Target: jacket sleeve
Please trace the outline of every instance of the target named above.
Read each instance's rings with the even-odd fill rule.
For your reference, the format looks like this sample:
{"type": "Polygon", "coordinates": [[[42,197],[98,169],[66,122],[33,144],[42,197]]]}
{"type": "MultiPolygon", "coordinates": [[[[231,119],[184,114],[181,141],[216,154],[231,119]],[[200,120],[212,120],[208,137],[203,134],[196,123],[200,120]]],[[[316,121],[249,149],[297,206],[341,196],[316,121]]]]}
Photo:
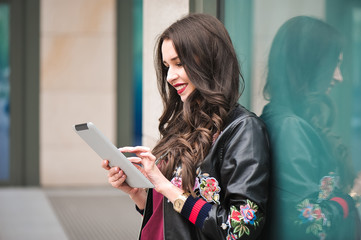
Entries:
{"type": "Polygon", "coordinates": [[[274,167],[277,171],[275,174],[275,181],[278,193],[275,200],[278,201],[276,208],[280,210],[281,207],[285,210],[277,216],[279,227],[279,231],[284,231],[287,236],[292,236],[296,234],[299,236],[307,236],[308,239],[319,239],[321,236],[327,240],[331,235],[333,239],[348,239],[345,234],[354,234],[353,230],[356,216],[355,205],[351,197],[338,189],[338,177],[335,173],[336,168],[335,164],[332,160],[332,155],[328,154],[331,150],[326,147],[322,138],[306,123],[295,118],[289,117],[282,122],[282,126],[278,131],[277,135],[271,140],[273,145],[274,167]],[[343,233],[339,238],[335,235],[343,233]]]}
{"type": "Polygon", "coordinates": [[[215,166],[219,182],[213,178],[203,179],[201,182],[201,197],[197,198],[189,196],[182,210],[181,214],[187,218],[201,229],[204,235],[211,239],[255,239],[260,235],[265,221],[266,207],[268,193],[269,161],[270,156],[268,139],[266,129],[262,122],[256,117],[247,116],[232,123],[226,129],[219,137],[222,143],[219,149],[218,159],[213,160],[219,162],[215,166]],[[208,201],[209,199],[213,199],[213,204],[208,201]]]}

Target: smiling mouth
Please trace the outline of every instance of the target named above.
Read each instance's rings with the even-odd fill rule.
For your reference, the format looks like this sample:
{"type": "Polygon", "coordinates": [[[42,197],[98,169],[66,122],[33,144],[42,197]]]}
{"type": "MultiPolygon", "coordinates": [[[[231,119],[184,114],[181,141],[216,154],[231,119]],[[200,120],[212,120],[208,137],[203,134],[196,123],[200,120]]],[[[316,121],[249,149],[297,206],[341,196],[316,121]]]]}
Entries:
{"type": "Polygon", "coordinates": [[[177,92],[179,95],[184,92],[187,86],[187,84],[185,83],[183,84],[178,84],[174,85],[174,87],[177,91],[177,92]]]}

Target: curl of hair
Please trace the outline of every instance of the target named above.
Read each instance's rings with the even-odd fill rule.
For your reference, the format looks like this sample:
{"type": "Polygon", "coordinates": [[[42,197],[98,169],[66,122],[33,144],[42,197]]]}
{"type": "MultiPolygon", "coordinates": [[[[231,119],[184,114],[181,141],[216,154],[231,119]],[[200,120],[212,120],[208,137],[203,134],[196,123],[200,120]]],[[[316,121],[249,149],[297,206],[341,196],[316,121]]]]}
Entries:
{"type": "Polygon", "coordinates": [[[153,154],[157,157],[165,155],[161,169],[164,175],[170,180],[176,167],[182,164],[182,188],[186,191],[193,192],[196,175],[196,169],[206,156],[212,145],[213,137],[222,131],[229,112],[235,107],[243,89],[244,83],[235,51],[228,33],[222,23],[217,19],[211,16],[203,14],[190,14],[171,25],[159,36],[155,53],[155,63],[158,86],[163,103],[164,109],[159,122],[160,139],[153,150],[153,154]],[[183,103],[176,91],[167,81],[167,69],[163,64],[161,48],[164,40],[172,40],[177,54],[187,74],[195,89],[187,98],[183,103]]]}

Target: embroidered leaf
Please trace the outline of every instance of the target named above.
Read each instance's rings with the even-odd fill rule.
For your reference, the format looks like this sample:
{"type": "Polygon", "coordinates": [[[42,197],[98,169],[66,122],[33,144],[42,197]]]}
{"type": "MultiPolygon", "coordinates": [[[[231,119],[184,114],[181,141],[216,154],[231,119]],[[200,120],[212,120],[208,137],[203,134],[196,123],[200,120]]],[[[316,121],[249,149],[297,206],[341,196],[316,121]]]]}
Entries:
{"type": "Polygon", "coordinates": [[[233,228],[235,228],[240,225],[238,224],[241,222],[237,221],[236,221],[232,219],[231,222],[232,229],[233,228]]]}
{"type": "Polygon", "coordinates": [[[238,237],[240,237],[244,234],[245,230],[243,225],[240,227],[240,231],[238,233],[238,237]]]}
{"type": "Polygon", "coordinates": [[[218,204],[220,204],[219,200],[220,198],[219,194],[215,194],[213,198],[214,201],[218,204]]]}
{"type": "Polygon", "coordinates": [[[250,231],[248,227],[243,227],[245,228],[245,232],[248,236],[250,233],[250,231]]]}
{"type": "Polygon", "coordinates": [[[240,231],[241,229],[241,225],[239,225],[235,227],[233,231],[233,233],[236,233],[240,231]]]}
{"type": "Polygon", "coordinates": [[[298,210],[303,209],[309,206],[310,204],[309,199],[306,199],[304,200],[300,203],[297,205],[298,210]]]}
{"type": "Polygon", "coordinates": [[[238,236],[239,238],[243,236],[243,234],[245,234],[249,235],[250,233],[250,232],[249,228],[243,225],[242,226],[240,232],[239,231],[238,236]]]}
{"type": "Polygon", "coordinates": [[[255,210],[256,212],[258,209],[258,205],[254,203],[248,199],[247,198],[247,203],[251,209],[255,210]]]}

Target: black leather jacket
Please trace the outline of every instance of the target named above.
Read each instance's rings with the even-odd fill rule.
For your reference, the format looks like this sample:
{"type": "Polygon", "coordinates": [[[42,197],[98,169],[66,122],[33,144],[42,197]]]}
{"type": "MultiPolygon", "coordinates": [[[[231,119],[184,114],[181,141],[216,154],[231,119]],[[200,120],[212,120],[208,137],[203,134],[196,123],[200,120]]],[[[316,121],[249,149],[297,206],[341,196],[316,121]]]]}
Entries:
{"type": "MultiPolygon", "coordinates": [[[[185,217],[173,210],[173,205],[165,198],[163,199],[164,235],[165,240],[185,239],[189,240],[196,239],[259,239],[266,217],[266,209],[268,194],[269,168],[270,162],[269,145],[266,128],[262,121],[254,114],[239,105],[230,115],[227,126],[215,141],[209,153],[202,163],[198,170],[199,191],[197,195],[212,204],[208,216],[204,221],[202,228],[197,227],[185,217]],[[210,195],[205,194],[209,186],[204,184],[208,180],[216,187],[210,195]]],[[[142,230],[152,214],[152,191],[149,192],[143,220],[142,230]]]]}
{"type": "Polygon", "coordinates": [[[327,145],[326,137],[321,135],[311,124],[294,113],[287,107],[272,102],[266,106],[261,116],[268,128],[272,150],[272,174],[270,178],[269,215],[265,229],[266,239],[273,240],[294,240],[331,239],[335,240],[344,239],[350,240],[361,239],[360,230],[360,221],[354,201],[349,195],[344,193],[344,188],[340,183],[338,173],[339,168],[332,149],[327,145]],[[343,202],[347,211],[337,202],[343,202]]]}

